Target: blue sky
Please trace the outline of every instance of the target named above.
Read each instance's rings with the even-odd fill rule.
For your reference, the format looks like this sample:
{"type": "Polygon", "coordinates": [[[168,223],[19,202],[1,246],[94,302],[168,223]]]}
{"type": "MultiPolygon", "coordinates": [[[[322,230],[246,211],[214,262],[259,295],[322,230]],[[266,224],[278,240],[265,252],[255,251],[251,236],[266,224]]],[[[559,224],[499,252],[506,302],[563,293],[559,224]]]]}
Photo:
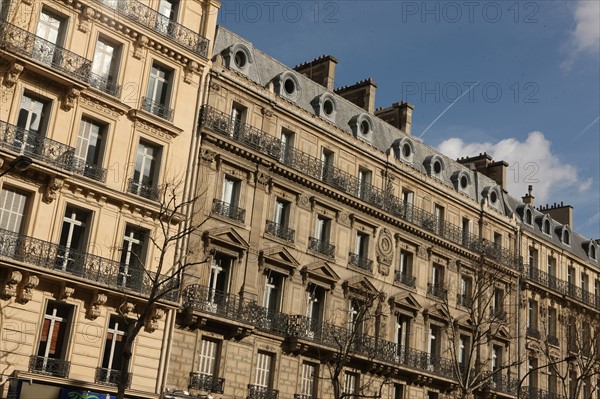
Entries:
{"type": "Polygon", "coordinates": [[[250,40],[259,49],[291,67],[327,53],[338,58],[335,86],[339,87],[370,77],[378,84],[376,106],[386,106],[402,100],[415,104],[412,134],[455,158],[486,151],[497,160],[506,160],[509,164],[508,177],[510,194],[517,197],[524,195],[529,184],[533,185],[537,205],[561,201],[574,207],[574,229],[587,237],[600,238],[600,34],[600,0],[573,1],[236,1],[223,0],[218,23],[250,40]]]}

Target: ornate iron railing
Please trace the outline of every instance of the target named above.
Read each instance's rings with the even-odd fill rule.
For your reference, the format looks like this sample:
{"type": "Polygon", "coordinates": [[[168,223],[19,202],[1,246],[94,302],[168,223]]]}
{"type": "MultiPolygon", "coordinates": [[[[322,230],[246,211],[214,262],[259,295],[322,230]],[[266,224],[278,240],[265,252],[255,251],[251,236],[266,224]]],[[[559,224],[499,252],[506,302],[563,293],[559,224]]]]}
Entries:
{"type": "Polygon", "coordinates": [[[110,95],[114,97],[120,97],[121,93],[121,87],[118,83],[113,80],[105,78],[90,71],[89,85],[110,95]]]}
{"type": "Polygon", "coordinates": [[[217,214],[239,222],[244,224],[245,218],[245,210],[236,206],[230,204],[226,202],[217,199],[213,199],[213,206],[212,211],[217,214]]]}
{"type": "Polygon", "coordinates": [[[368,257],[361,256],[355,253],[349,253],[349,265],[369,272],[372,272],[372,268],[373,262],[372,260],[367,258],[368,257]]]}
{"type": "Polygon", "coordinates": [[[447,298],[447,289],[445,289],[442,285],[429,283],[428,284],[427,294],[444,300],[447,298]]]}
{"type": "Polygon", "coordinates": [[[255,308],[257,303],[238,296],[211,289],[207,287],[198,285],[190,285],[184,291],[183,296],[184,300],[183,307],[194,311],[214,314],[221,317],[250,324],[252,322],[250,309],[255,308]]]}
{"type": "Polygon", "coordinates": [[[600,297],[588,291],[548,273],[537,268],[535,264],[525,265],[526,276],[529,280],[533,281],[563,295],[566,295],[572,298],[580,301],[590,306],[600,309],[600,297]]]}
{"type": "Polygon", "coordinates": [[[170,20],[165,16],[145,5],[135,0],[97,0],[115,10],[118,14],[128,18],[133,21],[138,23],[155,32],[204,57],[208,56],[209,40],[200,35],[192,30],[187,28],[182,25],[170,20]]]}
{"type": "Polygon", "coordinates": [[[33,159],[41,161],[46,164],[65,170],[71,170],[73,167],[74,153],[74,148],[53,140],[44,137],[34,132],[27,130],[21,128],[0,120],[0,146],[16,153],[23,154],[33,159]]]}
{"type": "Polygon", "coordinates": [[[506,321],[507,319],[507,313],[505,310],[501,309],[490,308],[490,318],[495,319],[501,321],[506,321]]]}
{"type": "Polygon", "coordinates": [[[364,201],[381,210],[389,212],[398,218],[407,221],[456,244],[478,253],[515,270],[521,271],[522,265],[522,259],[515,251],[499,247],[489,240],[477,237],[442,219],[438,219],[432,213],[405,202],[391,193],[360,181],[357,177],[351,175],[304,152],[286,146],[282,141],[250,125],[238,122],[229,115],[208,106],[204,106],[202,112],[201,125],[218,133],[228,137],[286,165],[291,168],[342,191],[347,194],[364,201]]]}
{"type": "Polygon", "coordinates": [[[433,356],[429,353],[410,348],[408,348],[401,351],[399,363],[405,364],[409,367],[423,370],[449,378],[455,378],[454,362],[450,359],[445,358],[438,356],[433,356]]]}
{"type": "Polygon", "coordinates": [[[4,21],[0,26],[0,48],[27,58],[33,61],[65,74],[72,78],[87,84],[89,79],[91,68],[91,61],[70,51],[60,46],[39,37],[34,34],[4,21]]]}
{"type": "Polygon", "coordinates": [[[511,378],[498,372],[494,373],[490,372],[483,375],[483,378],[487,380],[484,387],[497,391],[499,391],[511,394],[516,394],[518,387],[519,379],[511,378]]]}
{"type": "Polygon", "coordinates": [[[560,342],[557,336],[553,335],[548,335],[547,338],[547,342],[551,345],[555,346],[559,346],[560,342]]]}
{"type": "Polygon", "coordinates": [[[49,375],[57,377],[67,378],[69,374],[70,368],[70,361],[60,359],[50,358],[39,356],[31,356],[29,362],[29,372],[40,374],[49,375]]]}
{"type": "Polygon", "coordinates": [[[191,372],[189,379],[189,389],[196,389],[209,392],[218,393],[222,394],[224,391],[224,387],[225,379],[216,377],[216,376],[204,374],[196,372],[191,372]]]}
{"type": "Polygon", "coordinates": [[[142,183],[134,179],[128,179],[128,192],[145,198],[154,201],[158,201],[160,198],[160,194],[161,188],[153,185],[149,184],[142,183]]]}
{"type": "Polygon", "coordinates": [[[396,270],[394,282],[399,283],[409,287],[415,288],[416,286],[416,276],[409,275],[409,274],[398,271],[397,272],[396,270]]]}
{"type": "Polygon", "coordinates": [[[530,399],[567,399],[567,397],[563,395],[557,393],[553,393],[549,391],[533,387],[526,386],[521,388],[520,397],[530,399]]]}
{"type": "Polygon", "coordinates": [[[309,237],[309,249],[313,251],[333,259],[335,256],[335,246],[329,243],[313,237],[309,237]]]}
{"type": "Polygon", "coordinates": [[[173,114],[174,110],[168,107],[167,105],[159,103],[148,97],[143,97],[142,99],[141,108],[145,111],[157,116],[170,122],[174,121],[173,120],[173,114]]]}
{"type": "Polygon", "coordinates": [[[247,316],[255,327],[259,329],[268,331],[276,334],[283,335],[287,334],[289,316],[287,314],[260,306],[255,303],[253,303],[248,306],[247,312],[248,310],[247,316]]]}
{"type": "Polygon", "coordinates": [[[294,395],[293,399],[318,399],[318,397],[308,394],[294,394],[294,395]]]}
{"type": "Polygon", "coordinates": [[[270,388],[256,385],[252,384],[248,384],[248,395],[247,399],[278,399],[278,395],[279,391],[275,389],[270,388]]]}
{"type": "Polygon", "coordinates": [[[73,157],[73,164],[72,169],[75,173],[101,182],[105,181],[106,175],[106,169],[99,165],[91,163],[89,163],[84,160],[79,158],[73,157]]]}
{"type": "Polygon", "coordinates": [[[282,239],[289,242],[294,242],[295,236],[295,230],[291,229],[288,227],[277,223],[272,221],[267,220],[266,225],[266,232],[271,235],[282,239]]]}
{"type": "Polygon", "coordinates": [[[526,329],[526,334],[529,338],[530,337],[537,339],[541,339],[541,333],[538,329],[534,327],[528,326],[526,329]]]}
{"type": "Polygon", "coordinates": [[[473,303],[473,299],[470,295],[462,294],[457,294],[457,305],[460,306],[468,308],[472,307],[473,303]]]}
{"type": "MultiPolygon", "coordinates": [[[[95,383],[103,385],[115,386],[119,384],[121,380],[121,371],[119,370],[97,367],[95,374],[95,383]]],[[[126,388],[130,388],[132,379],[132,373],[127,373],[125,378],[127,382],[126,384],[126,388]]]]}

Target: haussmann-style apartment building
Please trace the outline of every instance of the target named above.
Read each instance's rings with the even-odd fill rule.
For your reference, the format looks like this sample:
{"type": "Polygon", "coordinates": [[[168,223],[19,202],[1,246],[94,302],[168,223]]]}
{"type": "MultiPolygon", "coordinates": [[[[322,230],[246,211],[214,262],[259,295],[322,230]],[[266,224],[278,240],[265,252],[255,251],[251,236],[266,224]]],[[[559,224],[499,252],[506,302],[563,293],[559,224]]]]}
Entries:
{"type": "Polygon", "coordinates": [[[558,204],[536,208],[532,190],[519,199],[506,192],[506,163],[484,154],[453,160],[411,136],[413,105],[403,102],[375,109],[376,84],[370,79],[335,89],[336,58],[327,55],[290,69],[254,47],[250,42],[215,24],[219,3],[206,0],[171,1],[101,0],[51,1],[14,0],[2,2],[0,135],[0,245],[2,398],[107,397],[121,378],[131,379],[126,397],[224,399],[437,399],[464,398],[599,399],[600,334],[600,274],[597,243],[572,231],[572,207],[558,204]],[[178,274],[179,289],[156,303],[135,343],[132,366],[125,377],[118,372],[124,325],[143,304],[160,254],[153,243],[161,238],[161,202],[167,187],[175,187],[180,198],[194,202],[171,225],[174,230],[199,225],[166,258],[184,253],[193,265],[178,274]]]}

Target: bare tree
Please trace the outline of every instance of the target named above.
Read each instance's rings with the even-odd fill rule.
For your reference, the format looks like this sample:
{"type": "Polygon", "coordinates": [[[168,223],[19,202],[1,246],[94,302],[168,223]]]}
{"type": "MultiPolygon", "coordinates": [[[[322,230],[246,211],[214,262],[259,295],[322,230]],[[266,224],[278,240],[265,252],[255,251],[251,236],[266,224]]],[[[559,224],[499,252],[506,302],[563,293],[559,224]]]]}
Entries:
{"type": "MultiPolygon", "coordinates": [[[[509,370],[519,364],[519,359],[509,359],[509,348],[501,342],[515,342],[515,331],[511,329],[510,320],[516,320],[517,305],[509,300],[514,297],[517,277],[501,267],[488,263],[482,258],[470,267],[464,266],[459,268],[458,281],[447,291],[433,292],[442,298],[442,312],[445,319],[449,356],[458,384],[458,390],[462,398],[473,398],[476,392],[490,388],[511,391],[516,390],[517,382],[509,376],[509,370]]],[[[437,287],[431,287],[435,291],[437,287]]]]}
{"type": "MultiPolygon", "coordinates": [[[[180,287],[181,276],[189,268],[206,262],[206,259],[198,259],[192,256],[188,257],[188,253],[182,243],[198,230],[209,219],[205,217],[200,218],[188,213],[193,207],[199,197],[183,200],[179,191],[180,184],[173,183],[165,185],[161,190],[159,201],[159,208],[154,218],[157,224],[156,234],[147,238],[157,256],[146,261],[131,250],[126,255],[133,257],[139,266],[135,270],[139,275],[138,288],[142,287],[145,297],[143,301],[138,301],[135,306],[135,318],[126,317],[127,329],[124,340],[123,346],[121,367],[117,384],[117,399],[123,399],[129,383],[129,372],[132,356],[132,347],[138,335],[143,328],[152,332],[154,319],[161,313],[157,308],[158,302],[166,299],[175,300],[180,287]]],[[[123,316],[127,316],[130,309],[120,309],[123,316]]]]}

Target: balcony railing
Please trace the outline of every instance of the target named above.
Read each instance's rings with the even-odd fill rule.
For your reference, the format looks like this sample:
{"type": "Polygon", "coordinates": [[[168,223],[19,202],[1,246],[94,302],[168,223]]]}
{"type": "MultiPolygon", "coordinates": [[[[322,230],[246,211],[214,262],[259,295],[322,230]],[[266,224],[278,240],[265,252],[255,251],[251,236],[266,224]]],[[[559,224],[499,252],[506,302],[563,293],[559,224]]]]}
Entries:
{"type": "Polygon", "coordinates": [[[400,350],[400,363],[407,365],[409,367],[427,371],[449,378],[455,378],[454,363],[449,359],[438,356],[432,355],[428,353],[410,348],[400,350]]]}
{"type": "Polygon", "coordinates": [[[490,373],[483,376],[487,379],[485,386],[490,389],[507,393],[512,394],[516,394],[518,386],[519,380],[517,379],[511,378],[498,372],[494,374],[490,373]]]}
{"type": "Polygon", "coordinates": [[[534,327],[528,326],[526,329],[526,335],[529,337],[536,339],[541,339],[541,333],[538,329],[534,327]]]}
{"type": "Polygon", "coordinates": [[[44,137],[32,131],[26,130],[6,122],[0,121],[0,146],[16,153],[25,155],[33,159],[41,161],[42,163],[66,170],[71,170],[73,167],[74,148],[53,140],[44,137]]]}
{"type": "Polygon", "coordinates": [[[248,386],[248,395],[247,399],[278,399],[278,395],[279,391],[271,388],[250,384],[248,386]]]}
{"type": "Polygon", "coordinates": [[[505,310],[501,309],[490,308],[490,318],[500,321],[506,321],[507,319],[507,313],[505,310]]]}
{"type": "Polygon", "coordinates": [[[372,272],[372,266],[373,262],[372,260],[358,254],[354,253],[349,253],[349,265],[366,271],[368,272],[372,272]]]}
{"type": "Polygon", "coordinates": [[[408,274],[397,271],[395,274],[395,282],[398,283],[402,284],[409,287],[415,288],[416,286],[416,277],[408,274]]]}
{"type": "Polygon", "coordinates": [[[154,201],[159,201],[160,197],[160,193],[161,189],[153,185],[140,182],[134,179],[128,179],[128,192],[145,198],[154,201]]]}
{"type": "Polygon", "coordinates": [[[27,58],[35,62],[67,75],[86,84],[88,83],[91,69],[91,61],[68,50],[7,22],[3,22],[0,26],[0,48],[27,58]]]}
{"type": "Polygon", "coordinates": [[[272,221],[266,221],[266,232],[271,235],[292,243],[294,242],[295,235],[295,231],[286,226],[277,223],[272,221]]]}
{"type": "Polygon", "coordinates": [[[559,340],[555,335],[548,335],[547,338],[547,342],[551,345],[555,346],[559,346],[560,341],[559,340]]]}
{"type": "Polygon", "coordinates": [[[532,399],[567,399],[567,397],[563,395],[540,389],[533,387],[526,386],[521,388],[520,396],[523,398],[532,399]]]}
{"type": "Polygon", "coordinates": [[[462,294],[457,294],[457,305],[460,306],[467,308],[471,308],[473,305],[473,299],[470,295],[462,294]]]}
{"type": "Polygon", "coordinates": [[[89,163],[82,159],[74,157],[72,169],[75,173],[101,182],[105,181],[106,175],[106,169],[99,165],[91,163],[89,163]]]}
{"type": "Polygon", "coordinates": [[[138,23],[155,32],[204,57],[208,55],[209,40],[195,32],[173,21],[147,6],[135,0],[97,0],[115,10],[118,14],[128,18],[133,21],[138,23]]]}
{"type": "Polygon", "coordinates": [[[145,111],[157,116],[170,122],[174,121],[173,120],[173,114],[174,110],[168,107],[167,105],[159,103],[148,97],[143,97],[142,100],[141,108],[145,111]]]}
{"type": "Polygon", "coordinates": [[[248,124],[236,122],[231,116],[208,106],[203,106],[201,125],[227,137],[282,163],[287,166],[352,196],[368,203],[380,210],[389,212],[399,219],[407,221],[456,244],[483,255],[516,270],[520,271],[522,267],[522,260],[514,251],[496,246],[493,242],[485,239],[479,238],[444,220],[436,218],[434,214],[407,203],[388,192],[362,182],[358,178],[324,162],[320,159],[309,154],[286,146],[282,141],[248,124]]]}
{"type": "Polygon", "coordinates": [[[590,306],[600,309],[600,297],[588,291],[548,273],[537,268],[535,264],[526,265],[526,276],[528,279],[546,287],[560,294],[569,296],[574,299],[578,300],[590,306]]]}
{"type": "Polygon", "coordinates": [[[445,289],[442,285],[436,284],[428,283],[428,287],[427,294],[440,299],[445,300],[447,297],[447,289],[445,289]]]}
{"type": "Polygon", "coordinates": [[[308,394],[294,394],[294,395],[293,399],[318,399],[318,397],[308,394]]]}
{"type": "Polygon", "coordinates": [[[224,391],[224,385],[225,381],[223,378],[219,378],[214,376],[195,372],[191,372],[189,380],[189,389],[196,389],[209,392],[218,393],[222,394],[224,391]]]}
{"type": "Polygon", "coordinates": [[[110,95],[114,97],[120,97],[121,91],[121,86],[113,80],[105,78],[92,72],[91,71],[89,79],[89,85],[110,95]]]}
{"type": "MultiPolygon", "coordinates": [[[[110,288],[138,293],[142,295],[149,295],[157,275],[141,268],[123,264],[119,262],[31,237],[0,229],[0,257],[13,259],[28,264],[66,274],[84,279],[94,284],[100,284],[110,288]]],[[[174,289],[178,286],[178,280],[172,279],[172,284],[160,284],[168,276],[159,276],[159,289],[158,294],[165,293],[165,299],[177,301],[177,293],[174,289]]]]}
{"type": "Polygon", "coordinates": [[[256,302],[245,299],[238,296],[211,289],[207,287],[198,285],[190,285],[184,291],[184,300],[183,307],[194,311],[214,314],[221,317],[250,324],[252,320],[251,317],[251,309],[256,308],[256,302]]]}
{"type": "Polygon", "coordinates": [[[245,219],[245,210],[243,209],[220,200],[214,199],[213,202],[213,212],[219,215],[223,216],[241,223],[244,223],[245,219]]]}
{"type": "Polygon", "coordinates": [[[31,356],[29,363],[29,372],[57,377],[67,378],[69,374],[70,366],[70,362],[65,360],[59,359],[50,358],[39,356],[31,356]]]}
{"type": "Polygon", "coordinates": [[[288,320],[289,316],[287,314],[277,311],[260,306],[255,303],[249,306],[248,312],[247,316],[252,320],[252,324],[257,328],[281,335],[286,335],[288,326],[288,320]]]}
{"type": "MultiPolygon", "coordinates": [[[[97,367],[95,374],[95,383],[103,385],[115,386],[119,384],[121,380],[121,371],[119,370],[97,367]]],[[[127,373],[126,378],[127,382],[126,384],[126,388],[130,388],[131,385],[132,375],[131,373],[127,373]]]]}
{"type": "Polygon", "coordinates": [[[335,246],[327,242],[313,237],[309,237],[309,249],[320,254],[330,258],[335,258],[335,246]]]}

